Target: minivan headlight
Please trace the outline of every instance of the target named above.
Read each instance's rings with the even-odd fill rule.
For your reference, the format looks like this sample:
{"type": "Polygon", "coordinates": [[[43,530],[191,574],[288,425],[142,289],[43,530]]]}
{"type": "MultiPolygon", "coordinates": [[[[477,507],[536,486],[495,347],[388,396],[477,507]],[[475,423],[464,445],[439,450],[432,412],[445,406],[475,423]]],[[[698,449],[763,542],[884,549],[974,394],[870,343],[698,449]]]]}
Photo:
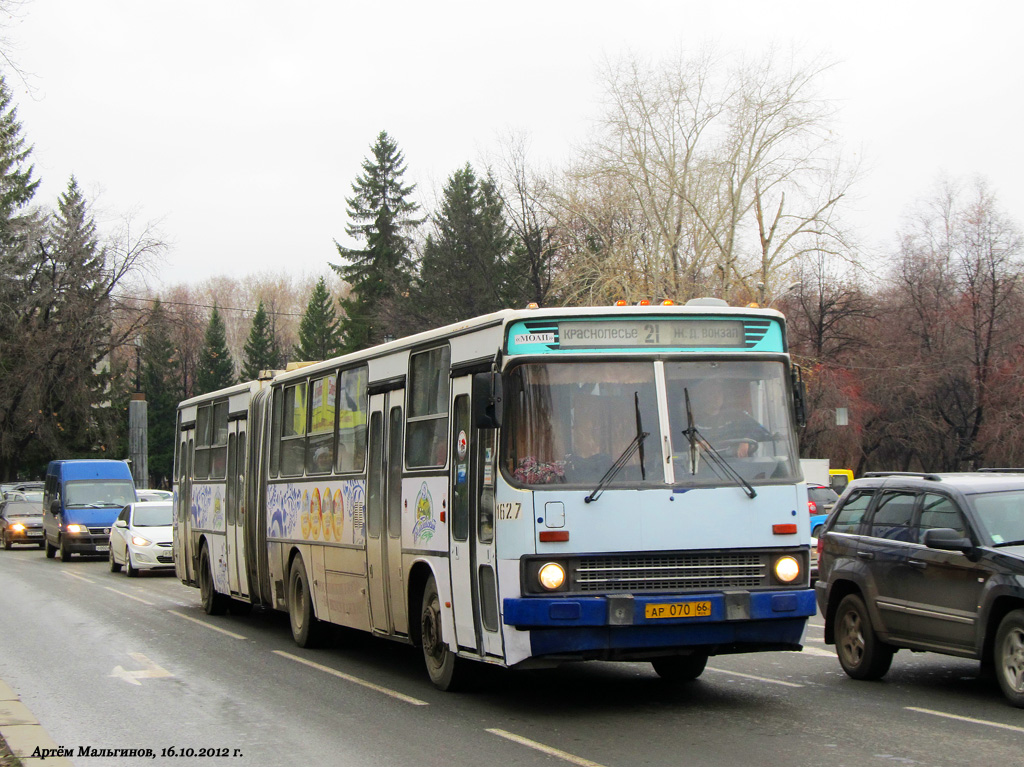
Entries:
{"type": "Polygon", "coordinates": [[[66,526],[66,532],[71,533],[81,533],[86,531],[86,527],[83,525],[71,523],[66,526]]]}

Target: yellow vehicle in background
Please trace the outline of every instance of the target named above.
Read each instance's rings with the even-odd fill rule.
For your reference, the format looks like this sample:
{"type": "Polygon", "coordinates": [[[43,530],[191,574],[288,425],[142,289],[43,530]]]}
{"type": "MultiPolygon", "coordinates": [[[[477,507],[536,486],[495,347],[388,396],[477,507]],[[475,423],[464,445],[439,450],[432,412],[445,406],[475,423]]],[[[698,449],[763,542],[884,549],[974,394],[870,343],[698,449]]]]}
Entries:
{"type": "Polygon", "coordinates": [[[842,494],[846,487],[854,478],[853,472],[848,469],[831,469],[830,467],[829,472],[830,485],[837,494],[842,494]]]}

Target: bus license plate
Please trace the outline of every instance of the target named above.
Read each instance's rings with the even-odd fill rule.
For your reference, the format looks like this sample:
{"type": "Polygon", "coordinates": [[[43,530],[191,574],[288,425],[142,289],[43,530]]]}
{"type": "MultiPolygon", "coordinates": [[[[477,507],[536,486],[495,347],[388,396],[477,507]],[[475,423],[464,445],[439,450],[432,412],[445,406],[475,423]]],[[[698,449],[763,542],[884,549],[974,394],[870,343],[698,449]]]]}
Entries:
{"type": "Polygon", "coordinates": [[[671,603],[651,604],[645,605],[645,618],[650,619],[685,618],[710,617],[712,610],[712,604],[709,600],[671,603]]]}

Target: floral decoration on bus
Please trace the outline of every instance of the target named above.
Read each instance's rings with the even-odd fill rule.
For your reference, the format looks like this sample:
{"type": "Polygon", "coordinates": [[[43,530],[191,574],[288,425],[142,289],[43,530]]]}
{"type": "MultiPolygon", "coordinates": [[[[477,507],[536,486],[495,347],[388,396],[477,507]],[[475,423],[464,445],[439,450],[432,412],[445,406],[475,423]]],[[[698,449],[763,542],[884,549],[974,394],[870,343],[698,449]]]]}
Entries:
{"type": "Polygon", "coordinates": [[[225,530],[224,509],[224,485],[219,485],[193,485],[192,500],[190,511],[193,529],[199,529],[221,531],[225,530]]]}
{"type": "Polygon", "coordinates": [[[365,482],[361,480],[347,480],[337,485],[329,484],[322,487],[312,486],[300,486],[292,483],[270,485],[267,495],[268,536],[272,538],[341,543],[361,545],[364,541],[364,522],[365,482]]]}
{"type": "Polygon", "coordinates": [[[415,505],[415,523],[413,529],[413,539],[416,544],[428,542],[432,539],[436,528],[433,512],[433,502],[431,494],[426,482],[423,482],[416,498],[415,505]]]}

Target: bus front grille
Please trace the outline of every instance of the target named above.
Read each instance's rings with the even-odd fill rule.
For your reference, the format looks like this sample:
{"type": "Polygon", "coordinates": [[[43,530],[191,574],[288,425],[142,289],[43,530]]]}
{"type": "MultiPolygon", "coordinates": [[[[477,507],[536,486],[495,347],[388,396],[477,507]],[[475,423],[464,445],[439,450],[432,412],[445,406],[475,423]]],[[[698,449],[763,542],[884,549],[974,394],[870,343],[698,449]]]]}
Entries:
{"type": "Polygon", "coordinates": [[[586,557],[581,559],[575,572],[574,590],[581,592],[698,590],[738,588],[753,588],[768,585],[768,562],[762,553],[731,553],[638,555],[632,556],[586,557]]]}

